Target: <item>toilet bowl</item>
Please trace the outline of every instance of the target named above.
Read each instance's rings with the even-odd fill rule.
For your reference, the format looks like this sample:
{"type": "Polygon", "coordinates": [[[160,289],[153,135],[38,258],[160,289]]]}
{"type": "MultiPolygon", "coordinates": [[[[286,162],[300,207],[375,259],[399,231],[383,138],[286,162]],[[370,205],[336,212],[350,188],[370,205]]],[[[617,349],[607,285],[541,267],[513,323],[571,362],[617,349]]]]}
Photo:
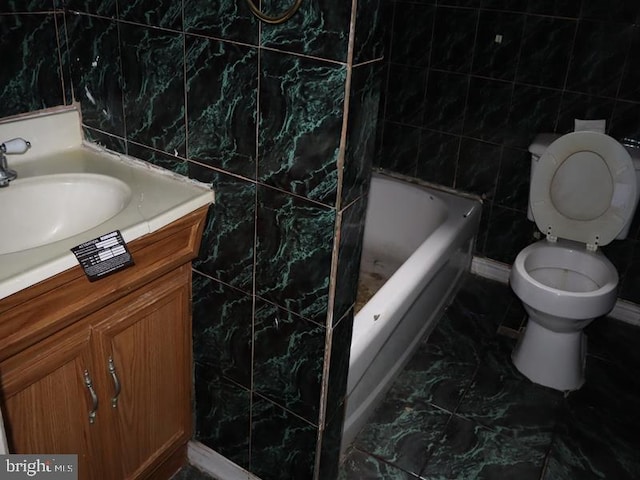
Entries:
{"type": "Polygon", "coordinates": [[[518,256],[512,267],[510,280],[513,291],[522,300],[528,319],[525,335],[521,336],[512,356],[512,360],[520,372],[537,383],[559,390],[575,390],[584,384],[584,368],[582,364],[586,350],[586,338],[582,331],[594,319],[610,312],[616,301],[618,274],[614,265],[599,251],[590,252],[575,242],[559,241],[555,244],[542,240],[526,247],[518,256]]]}
{"type": "Polygon", "coordinates": [[[615,267],[598,248],[626,235],[638,201],[637,176],[634,161],[624,147],[607,135],[593,132],[574,132],[551,141],[548,136],[532,146],[532,169],[530,189],[530,215],[546,238],[524,248],[518,255],[511,269],[510,282],[512,289],[522,302],[528,317],[527,325],[512,354],[515,367],[533,382],[562,391],[579,389],[584,382],[584,367],[587,345],[583,329],[596,318],[608,314],[616,304],[618,275],[615,267]]]}

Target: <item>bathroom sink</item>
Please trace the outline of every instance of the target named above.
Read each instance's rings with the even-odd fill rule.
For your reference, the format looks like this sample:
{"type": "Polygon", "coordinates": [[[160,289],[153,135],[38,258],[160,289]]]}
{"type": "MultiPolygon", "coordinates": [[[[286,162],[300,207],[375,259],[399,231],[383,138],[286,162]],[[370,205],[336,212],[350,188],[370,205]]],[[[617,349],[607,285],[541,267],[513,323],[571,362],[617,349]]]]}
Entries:
{"type": "Polygon", "coordinates": [[[132,195],[130,187],[122,181],[107,175],[88,173],[65,173],[39,176],[14,180],[8,187],[0,188],[0,205],[3,213],[0,219],[2,233],[0,237],[0,255],[17,252],[48,244],[74,236],[102,224],[122,211],[129,203],[132,195]]]}
{"type": "Polygon", "coordinates": [[[212,185],[194,180],[136,158],[113,151],[84,139],[79,105],[74,104],[26,114],[0,120],[0,140],[22,138],[32,145],[23,153],[9,153],[8,167],[17,172],[17,178],[0,190],[0,300],[68,270],[81,267],[71,249],[116,230],[120,232],[123,240],[127,244],[155,232],[215,201],[212,185]]]}

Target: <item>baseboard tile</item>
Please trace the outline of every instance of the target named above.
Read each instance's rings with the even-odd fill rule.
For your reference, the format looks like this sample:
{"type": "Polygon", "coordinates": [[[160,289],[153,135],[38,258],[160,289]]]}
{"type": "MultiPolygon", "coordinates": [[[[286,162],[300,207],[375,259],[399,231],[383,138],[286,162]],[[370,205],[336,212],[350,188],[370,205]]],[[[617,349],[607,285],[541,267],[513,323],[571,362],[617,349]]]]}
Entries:
{"type": "MultiPolygon", "coordinates": [[[[474,256],[472,262],[470,273],[486,278],[503,283],[508,283],[510,271],[510,266],[487,258],[474,256]]],[[[608,316],[617,320],[636,326],[640,326],[640,305],[622,299],[618,299],[613,309],[608,316]]]]}
{"type": "Polygon", "coordinates": [[[640,305],[624,300],[618,299],[612,311],[608,316],[629,324],[640,327],[640,305]]]}
{"type": "Polygon", "coordinates": [[[254,475],[205,445],[196,441],[190,441],[188,445],[188,456],[190,464],[208,474],[219,480],[260,480],[260,478],[254,475]]]}
{"type": "Polygon", "coordinates": [[[471,269],[471,273],[479,276],[503,283],[507,284],[509,279],[510,267],[506,264],[483,257],[474,256],[472,260],[471,269]]]}

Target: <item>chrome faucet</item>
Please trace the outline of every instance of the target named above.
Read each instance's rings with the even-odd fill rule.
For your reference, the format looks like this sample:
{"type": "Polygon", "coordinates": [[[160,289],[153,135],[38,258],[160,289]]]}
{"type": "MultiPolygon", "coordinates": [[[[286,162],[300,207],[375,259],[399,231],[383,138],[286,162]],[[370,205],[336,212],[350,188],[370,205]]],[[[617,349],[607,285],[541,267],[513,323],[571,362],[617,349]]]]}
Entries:
{"type": "Polygon", "coordinates": [[[21,154],[26,152],[31,146],[31,143],[21,138],[15,138],[0,144],[0,188],[8,186],[9,182],[17,178],[17,175],[16,171],[8,168],[6,154],[21,154]]]}

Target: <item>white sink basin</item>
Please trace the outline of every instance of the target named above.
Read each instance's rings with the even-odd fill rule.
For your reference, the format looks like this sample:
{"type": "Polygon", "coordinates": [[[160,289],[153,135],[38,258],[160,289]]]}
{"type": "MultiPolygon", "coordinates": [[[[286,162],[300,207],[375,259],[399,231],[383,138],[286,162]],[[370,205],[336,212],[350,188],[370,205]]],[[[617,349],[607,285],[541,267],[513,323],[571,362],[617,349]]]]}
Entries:
{"type": "Polygon", "coordinates": [[[44,245],[68,238],[100,225],[119,213],[129,204],[131,197],[131,190],[127,184],[118,179],[106,175],[87,173],[70,173],[46,175],[14,180],[8,187],[0,188],[0,204],[2,208],[2,232],[0,236],[0,255],[21,251],[44,245]]]}

